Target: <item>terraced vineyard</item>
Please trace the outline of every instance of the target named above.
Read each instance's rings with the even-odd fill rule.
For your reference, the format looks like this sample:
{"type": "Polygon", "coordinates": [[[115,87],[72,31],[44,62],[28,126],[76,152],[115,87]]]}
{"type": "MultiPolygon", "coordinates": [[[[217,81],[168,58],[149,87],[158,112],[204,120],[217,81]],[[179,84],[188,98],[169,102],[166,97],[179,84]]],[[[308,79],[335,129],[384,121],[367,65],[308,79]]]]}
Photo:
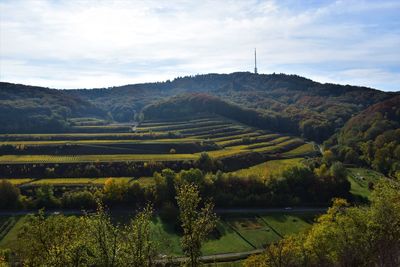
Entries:
{"type": "Polygon", "coordinates": [[[27,164],[43,166],[47,164],[65,164],[139,162],[193,162],[205,151],[213,158],[223,160],[244,157],[254,154],[269,159],[299,157],[316,153],[313,146],[296,137],[260,130],[222,117],[206,115],[190,119],[172,120],[149,120],[136,125],[103,124],[106,122],[88,118],[82,120],[76,119],[75,133],[40,134],[18,134],[0,135],[0,165],[17,165],[27,164]]]}
{"type": "Polygon", "coordinates": [[[143,177],[136,179],[129,177],[115,177],[111,178],[104,177],[100,178],[44,178],[40,179],[24,178],[20,178],[6,179],[14,185],[18,185],[22,188],[27,188],[34,187],[46,184],[49,184],[55,186],[99,186],[103,186],[108,179],[116,179],[119,181],[123,181],[129,183],[137,182],[142,186],[147,186],[154,185],[155,181],[152,177],[143,177]]]}

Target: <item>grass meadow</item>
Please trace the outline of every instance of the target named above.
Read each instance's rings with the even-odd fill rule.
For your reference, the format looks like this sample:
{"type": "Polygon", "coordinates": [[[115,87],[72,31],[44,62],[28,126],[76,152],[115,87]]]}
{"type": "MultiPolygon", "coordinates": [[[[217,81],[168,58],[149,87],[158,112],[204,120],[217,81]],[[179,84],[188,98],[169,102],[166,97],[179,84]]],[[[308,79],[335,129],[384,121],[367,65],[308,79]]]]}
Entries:
{"type": "MultiPolygon", "coordinates": [[[[268,214],[221,214],[217,229],[204,244],[202,249],[203,255],[209,255],[225,253],[249,251],[262,247],[271,242],[278,240],[284,236],[302,231],[307,229],[311,226],[313,219],[317,214],[305,214],[272,213],[268,214]]],[[[177,229],[172,225],[164,222],[158,217],[154,217],[152,223],[152,227],[160,252],[172,256],[179,256],[183,254],[180,245],[180,239],[181,235],[177,229]]],[[[11,218],[15,221],[12,226],[7,232],[0,241],[0,248],[10,248],[18,246],[17,236],[28,216],[0,216],[0,226],[6,221],[11,218]]],[[[128,220],[125,214],[119,214],[117,213],[112,215],[116,218],[115,222],[126,223],[128,220]]]]}

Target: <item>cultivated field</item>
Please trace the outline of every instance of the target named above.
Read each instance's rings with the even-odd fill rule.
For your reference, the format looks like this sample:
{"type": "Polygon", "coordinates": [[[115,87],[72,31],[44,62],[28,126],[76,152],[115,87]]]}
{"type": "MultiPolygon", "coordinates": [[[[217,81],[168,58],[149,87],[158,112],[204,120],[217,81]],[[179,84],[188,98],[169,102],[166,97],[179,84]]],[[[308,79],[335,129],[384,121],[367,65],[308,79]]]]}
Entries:
{"type": "MultiPolygon", "coordinates": [[[[269,159],[292,158],[298,158],[315,153],[313,145],[305,143],[302,139],[286,135],[264,131],[222,117],[206,115],[190,119],[172,120],[160,120],[144,121],[140,125],[112,124],[93,118],[73,118],[74,132],[51,134],[14,134],[0,135],[0,165],[30,164],[54,167],[54,164],[109,163],[128,162],[175,162],[194,161],[205,151],[212,157],[216,159],[228,159],[232,157],[244,157],[252,153],[257,153],[269,159]]],[[[65,185],[77,183],[82,184],[98,184],[92,179],[82,180],[65,178],[52,180],[48,179],[39,182],[37,178],[33,181],[12,179],[13,184],[38,184],[47,183],[65,185]]]]}
{"type": "Polygon", "coordinates": [[[271,160],[245,169],[243,169],[233,172],[236,175],[244,177],[255,176],[263,178],[269,178],[273,176],[279,176],[284,171],[288,168],[294,166],[301,166],[303,158],[292,158],[290,159],[271,160]]]}
{"type": "Polygon", "coordinates": [[[9,181],[13,184],[22,187],[33,187],[42,185],[47,184],[54,186],[71,186],[69,185],[78,186],[78,185],[85,186],[103,186],[108,179],[117,179],[120,181],[124,181],[130,183],[136,182],[143,186],[149,186],[154,185],[155,181],[152,177],[142,177],[137,179],[130,177],[111,177],[113,178],[106,177],[101,178],[43,178],[39,179],[27,178],[22,178],[4,179],[9,181]]]}

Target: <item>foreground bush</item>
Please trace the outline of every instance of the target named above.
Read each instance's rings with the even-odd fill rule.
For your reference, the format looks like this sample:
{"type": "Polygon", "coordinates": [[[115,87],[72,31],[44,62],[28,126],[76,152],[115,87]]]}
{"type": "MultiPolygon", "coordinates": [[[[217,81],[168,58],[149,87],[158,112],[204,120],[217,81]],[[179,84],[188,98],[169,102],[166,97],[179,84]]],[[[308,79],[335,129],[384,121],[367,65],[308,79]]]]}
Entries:
{"type": "Polygon", "coordinates": [[[393,181],[383,181],[376,186],[372,199],[371,207],[350,207],[346,200],[336,199],[326,214],[321,216],[308,232],[298,235],[286,238],[275,244],[270,245],[263,254],[251,257],[245,261],[245,266],[258,266],[262,267],[271,266],[400,266],[400,183],[393,181]]]}

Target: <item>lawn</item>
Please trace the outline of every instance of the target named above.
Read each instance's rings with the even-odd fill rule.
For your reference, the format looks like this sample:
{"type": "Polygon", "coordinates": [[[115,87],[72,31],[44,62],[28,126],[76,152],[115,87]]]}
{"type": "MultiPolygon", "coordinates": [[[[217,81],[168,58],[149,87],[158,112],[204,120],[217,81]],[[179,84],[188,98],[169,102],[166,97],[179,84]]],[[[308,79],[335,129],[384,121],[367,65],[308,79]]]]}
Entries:
{"type": "Polygon", "coordinates": [[[368,199],[370,198],[371,191],[368,187],[369,182],[370,183],[375,184],[378,180],[384,178],[382,177],[386,177],[384,175],[378,172],[369,169],[361,168],[348,168],[348,179],[351,185],[351,189],[350,191],[354,196],[363,198],[368,199]]]}
{"type": "Polygon", "coordinates": [[[293,159],[288,159],[272,160],[253,166],[249,168],[243,169],[234,172],[232,173],[243,177],[254,176],[263,177],[267,178],[271,176],[278,176],[282,174],[287,168],[294,166],[298,166],[302,165],[301,160],[302,162],[303,158],[291,158],[293,159]]]}

